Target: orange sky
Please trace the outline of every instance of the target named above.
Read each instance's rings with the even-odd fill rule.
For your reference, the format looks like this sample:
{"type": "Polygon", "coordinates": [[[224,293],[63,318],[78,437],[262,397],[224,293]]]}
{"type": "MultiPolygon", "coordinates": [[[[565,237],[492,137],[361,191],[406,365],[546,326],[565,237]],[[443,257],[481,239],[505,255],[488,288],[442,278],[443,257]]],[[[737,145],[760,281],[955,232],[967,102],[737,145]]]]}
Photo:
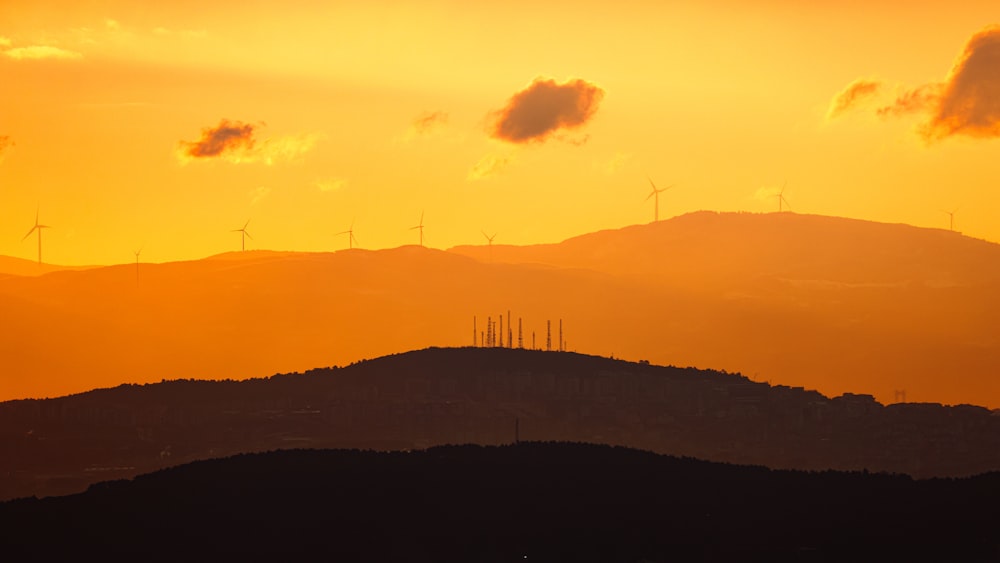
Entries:
{"type": "Polygon", "coordinates": [[[425,243],[434,247],[485,242],[480,231],[496,232],[498,245],[557,241],[581,233],[653,220],[646,175],[661,185],[677,184],[661,198],[661,218],[699,209],[769,211],[777,208],[773,190],[787,180],[786,198],[794,211],[947,228],[947,211],[957,208],[955,228],[969,235],[999,242],[1000,143],[993,138],[1000,74],[991,43],[963,74],[949,75],[972,37],[997,21],[996,2],[801,2],[788,0],[685,2],[355,2],[334,6],[316,2],[176,2],[6,0],[0,11],[0,254],[35,259],[36,244],[22,240],[40,206],[45,262],[72,264],[129,262],[140,245],[147,261],[191,259],[240,248],[238,229],[250,218],[248,248],[315,251],[345,248],[351,223],[362,248],[386,248],[418,241],[413,226],[425,212],[425,243]],[[956,130],[927,141],[928,124],[944,121],[944,102],[974,89],[988,100],[956,130]],[[876,110],[927,84],[937,97],[912,113],[879,117],[876,110]],[[862,77],[878,86],[831,120],[827,114],[836,95],[862,77]],[[253,139],[223,150],[199,139],[225,120],[253,139]],[[550,127],[537,135],[519,120],[543,119],[556,110],[550,127]],[[538,77],[552,79],[549,89],[526,90],[538,77]]]}

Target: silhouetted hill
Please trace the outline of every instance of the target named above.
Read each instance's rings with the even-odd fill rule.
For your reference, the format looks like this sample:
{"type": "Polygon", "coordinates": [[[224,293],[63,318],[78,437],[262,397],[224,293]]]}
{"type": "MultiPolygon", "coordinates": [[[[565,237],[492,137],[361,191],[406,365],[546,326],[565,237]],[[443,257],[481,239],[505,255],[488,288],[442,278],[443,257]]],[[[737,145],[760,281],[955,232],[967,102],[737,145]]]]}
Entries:
{"type": "Polygon", "coordinates": [[[110,477],[125,477],[184,462],[239,453],[294,447],[408,449],[448,443],[504,444],[516,439],[574,441],[614,444],[710,460],[802,469],[865,469],[923,476],[963,476],[1000,469],[1000,416],[982,407],[927,404],[882,405],[867,395],[846,395],[830,399],[814,391],[755,382],[739,375],[689,368],[664,367],[576,354],[497,348],[426,349],[348,365],[247,381],[172,381],[141,386],[129,385],[50,400],[25,400],[0,403],[0,498],[70,493],[110,477]]]}
{"type": "Polygon", "coordinates": [[[248,378],[335,364],[429,346],[461,346],[484,341],[487,321],[504,315],[503,339],[516,338],[519,320],[523,346],[545,348],[548,320],[552,323],[552,348],[558,348],[558,322],[562,319],[567,349],[636,360],[738,371],[762,380],[817,389],[826,394],[868,393],[885,402],[908,400],[1000,407],[1000,338],[994,324],[1000,313],[1000,246],[945,231],[787,213],[765,215],[698,213],[651,224],[582,236],[557,245],[514,249],[495,245],[492,264],[484,247],[446,252],[414,246],[378,251],[352,250],[333,253],[255,252],[230,253],[196,261],[140,265],[137,283],[135,264],[0,280],[0,399],[63,395],[103,386],[181,378],[248,378]]]}
{"type": "Polygon", "coordinates": [[[56,271],[73,270],[84,270],[99,267],[97,266],[65,266],[49,264],[45,263],[39,264],[35,261],[8,256],[0,255],[0,278],[10,276],[38,276],[56,271]]]}
{"type": "Polygon", "coordinates": [[[505,447],[450,446],[412,452],[381,453],[356,451],[300,450],[251,455],[194,463],[124,481],[102,483],[79,495],[41,500],[27,499],[0,504],[0,527],[5,533],[3,556],[13,561],[90,560],[115,561],[276,561],[280,560],[456,562],[519,561],[629,562],[652,561],[1000,561],[1000,512],[1000,473],[959,480],[914,481],[904,476],[830,472],[806,473],[707,463],[620,448],[579,444],[524,443],[505,447]]]}

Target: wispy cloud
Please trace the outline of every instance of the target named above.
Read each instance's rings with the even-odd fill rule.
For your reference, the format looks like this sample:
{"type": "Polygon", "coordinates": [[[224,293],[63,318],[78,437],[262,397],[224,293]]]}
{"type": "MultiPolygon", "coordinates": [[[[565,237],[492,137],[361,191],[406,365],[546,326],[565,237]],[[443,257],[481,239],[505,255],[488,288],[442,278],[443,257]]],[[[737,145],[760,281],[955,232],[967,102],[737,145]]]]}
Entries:
{"type": "Polygon", "coordinates": [[[4,135],[0,135],[0,163],[2,163],[9,148],[10,147],[14,146],[14,143],[10,136],[4,135]]]}
{"type": "Polygon", "coordinates": [[[867,79],[857,79],[846,87],[834,97],[830,104],[827,115],[827,119],[833,119],[864,102],[869,100],[879,93],[882,87],[882,81],[867,79]]]}
{"type": "Polygon", "coordinates": [[[904,88],[888,103],[876,109],[878,115],[884,117],[898,117],[913,114],[926,114],[927,120],[919,127],[918,132],[926,141],[931,142],[958,135],[976,138],[1000,138],[1000,26],[990,26],[972,36],[946,78],[944,82],[934,82],[910,88],[904,88]]]}
{"type": "Polygon", "coordinates": [[[259,125],[250,124],[222,119],[217,126],[204,128],[200,139],[193,141],[179,141],[177,156],[182,163],[203,159],[218,159],[233,163],[262,163],[270,165],[280,162],[294,161],[310,150],[321,137],[313,133],[271,138],[258,142],[256,136],[259,125]]]}
{"type": "Polygon", "coordinates": [[[467,176],[467,180],[474,181],[490,177],[498,174],[513,161],[513,157],[500,155],[486,155],[477,162],[470,170],[467,176]]]}
{"type": "Polygon", "coordinates": [[[80,53],[52,46],[37,46],[14,47],[4,50],[3,53],[8,57],[17,60],[28,60],[57,59],[66,60],[79,59],[84,56],[80,53]]]}
{"type": "Polygon", "coordinates": [[[492,114],[491,137],[513,143],[542,142],[555,132],[579,128],[594,116],[605,92],[598,86],[580,79],[570,80],[561,84],[551,79],[537,78],[531,85],[511,97],[504,108],[492,114]]]}
{"type": "Polygon", "coordinates": [[[12,42],[9,38],[2,36],[0,36],[0,47],[9,47],[12,43],[12,42]]]}
{"type": "Polygon", "coordinates": [[[594,163],[594,168],[601,171],[606,175],[612,175],[616,173],[628,163],[632,159],[632,155],[627,153],[617,152],[609,160],[594,163]]]}
{"type": "Polygon", "coordinates": [[[250,202],[251,206],[257,205],[257,204],[271,193],[272,189],[269,187],[263,186],[259,186],[250,192],[251,200],[250,202]]]}
{"type": "Polygon", "coordinates": [[[347,180],[340,178],[329,178],[319,180],[315,183],[316,187],[322,192],[326,192],[339,191],[347,186],[347,180]]]}
{"type": "Polygon", "coordinates": [[[892,102],[877,109],[876,113],[882,117],[895,117],[932,110],[940,101],[944,85],[939,83],[932,83],[909,89],[905,89],[895,97],[892,102]]]}
{"type": "Polygon", "coordinates": [[[449,116],[446,112],[440,111],[425,111],[414,118],[405,132],[394,139],[395,142],[402,143],[408,143],[422,137],[428,137],[437,134],[446,128],[449,116]]]}

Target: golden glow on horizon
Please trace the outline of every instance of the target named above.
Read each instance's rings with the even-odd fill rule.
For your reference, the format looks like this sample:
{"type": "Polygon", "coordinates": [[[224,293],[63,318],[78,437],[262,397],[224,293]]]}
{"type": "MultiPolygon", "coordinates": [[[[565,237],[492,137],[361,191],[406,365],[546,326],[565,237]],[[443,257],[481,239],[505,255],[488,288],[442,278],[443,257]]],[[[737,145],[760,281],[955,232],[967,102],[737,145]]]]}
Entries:
{"type": "Polygon", "coordinates": [[[531,244],[653,220],[646,178],[678,186],[660,199],[661,218],[701,209],[776,211],[774,192],[787,179],[786,197],[793,211],[947,228],[955,207],[955,228],[976,237],[1000,242],[999,140],[958,136],[927,144],[918,132],[927,117],[916,113],[892,118],[848,107],[829,120],[832,99],[860,78],[880,82],[885,96],[945,80],[971,38],[998,20],[994,2],[896,2],[866,3],[721,0],[673,5],[658,2],[506,3],[500,4],[366,2],[316,8],[313,2],[194,3],[11,1],[0,6],[0,255],[35,259],[36,247],[23,239],[37,206],[46,225],[44,261],[61,264],[126,263],[143,243],[143,259],[156,262],[195,258],[240,248],[235,229],[252,217],[252,248],[315,251],[347,248],[341,232],[352,227],[364,249],[417,243],[411,227],[425,211],[425,244],[440,248],[482,241],[481,230],[498,233],[496,244],[531,244]],[[540,77],[562,84],[578,79],[603,93],[576,126],[522,144],[495,139],[489,134],[498,111],[540,77]],[[182,151],[225,120],[253,127],[248,142],[197,159],[182,151]]]}

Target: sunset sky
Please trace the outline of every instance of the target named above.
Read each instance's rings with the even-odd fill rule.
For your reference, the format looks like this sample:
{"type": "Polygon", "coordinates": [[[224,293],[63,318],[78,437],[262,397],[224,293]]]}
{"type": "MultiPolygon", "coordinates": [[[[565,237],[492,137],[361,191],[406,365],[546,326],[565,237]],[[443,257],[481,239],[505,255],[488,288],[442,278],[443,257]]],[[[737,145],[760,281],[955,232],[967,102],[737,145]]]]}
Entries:
{"type": "Polygon", "coordinates": [[[587,232],[652,221],[648,179],[673,188],[661,196],[660,218],[701,209],[760,212],[777,210],[775,190],[787,181],[785,196],[793,211],[948,228],[948,211],[955,209],[955,229],[974,237],[1000,242],[1000,37],[997,2],[725,0],[694,2],[340,2],[174,2],[6,0],[0,3],[0,254],[36,259],[34,238],[22,242],[40,208],[45,262],[69,265],[127,263],[140,246],[147,261],[193,259],[240,248],[239,230],[249,218],[247,248],[314,251],[345,249],[350,226],[363,249],[417,243],[415,226],[424,212],[425,244],[439,248],[485,241],[481,232],[497,233],[496,244],[552,242],[587,232]]]}

